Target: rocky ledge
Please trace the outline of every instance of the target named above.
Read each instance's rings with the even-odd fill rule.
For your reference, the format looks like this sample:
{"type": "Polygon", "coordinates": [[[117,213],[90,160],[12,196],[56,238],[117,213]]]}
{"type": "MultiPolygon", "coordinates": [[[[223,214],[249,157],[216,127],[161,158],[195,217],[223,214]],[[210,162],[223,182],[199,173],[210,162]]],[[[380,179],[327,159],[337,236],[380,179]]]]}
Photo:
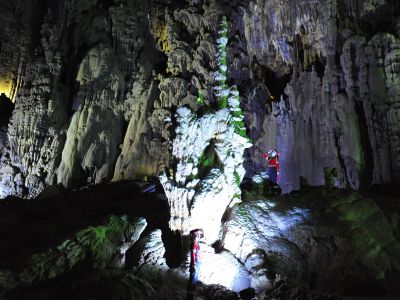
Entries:
{"type": "MultiPolygon", "coordinates": [[[[79,190],[69,190],[53,187],[46,190],[34,202],[9,196],[0,203],[0,299],[122,299],[185,299],[189,270],[188,237],[172,232],[168,226],[170,218],[168,202],[160,186],[155,185],[151,193],[146,192],[150,183],[120,182],[111,184],[86,187],[79,190]]],[[[339,299],[347,295],[399,295],[400,291],[396,285],[400,272],[399,206],[395,200],[397,196],[382,198],[377,193],[367,197],[353,191],[322,188],[307,188],[295,194],[267,197],[254,189],[245,191],[243,202],[235,205],[224,217],[219,240],[212,245],[201,243],[202,265],[199,285],[196,290],[198,299],[260,299],[339,299]]]]}

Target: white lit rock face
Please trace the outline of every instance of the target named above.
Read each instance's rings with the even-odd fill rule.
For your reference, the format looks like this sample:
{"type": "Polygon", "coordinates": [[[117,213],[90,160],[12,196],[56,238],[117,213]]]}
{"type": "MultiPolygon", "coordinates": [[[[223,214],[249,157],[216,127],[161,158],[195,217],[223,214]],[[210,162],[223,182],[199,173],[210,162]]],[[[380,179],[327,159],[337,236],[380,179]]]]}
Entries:
{"type": "Polygon", "coordinates": [[[200,244],[202,259],[201,270],[199,280],[206,284],[218,284],[237,292],[247,288],[250,286],[250,279],[249,274],[245,267],[228,251],[224,251],[220,253],[215,253],[215,249],[205,244],[200,244]]]}
{"type": "Polygon", "coordinates": [[[138,242],[135,246],[137,250],[134,254],[132,265],[134,266],[135,270],[139,274],[149,278],[150,279],[156,279],[169,270],[169,268],[166,263],[166,259],[164,257],[165,252],[165,248],[161,238],[161,230],[155,230],[143,239],[138,242]]]}
{"type": "MultiPolygon", "coordinates": [[[[21,0],[0,0],[0,88],[6,87],[15,101],[15,109],[8,125],[0,128],[0,196],[36,197],[45,187],[55,184],[72,187],[131,179],[161,178],[172,211],[169,227],[186,235],[193,228],[204,228],[206,241],[202,246],[204,264],[200,280],[207,284],[219,284],[236,291],[251,286],[261,292],[271,289],[272,275],[279,274],[323,289],[341,285],[353,270],[357,276],[364,273],[379,279],[389,270],[399,270],[398,216],[393,214],[389,223],[369,200],[349,197],[328,207],[340,214],[327,215],[335,220],[352,224],[351,229],[344,233],[332,224],[319,223],[318,215],[294,202],[281,209],[271,200],[261,200],[235,205],[240,199],[239,184],[246,172],[249,178],[266,168],[260,153],[275,147],[281,154],[281,183],[284,193],[299,188],[299,176],[312,185],[325,185],[325,171],[336,176],[333,181],[334,186],[355,188],[372,183],[397,183],[400,179],[400,66],[400,26],[398,1],[332,0],[328,1],[234,0],[147,1],[125,0],[106,1],[90,0],[29,1],[21,0]],[[254,143],[252,148],[229,122],[233,112],[244,111],[247,133],[254,143]],[[224,244],[225,250],[218,254],[209,246],[218,239],[224,244]],[[226,109],[219,109],[218,100],[228,95],[226,109]],[[221,16],[227,16],[225,30],[220,29],[221,16]]],[[[155,278],[161,273],[164,284],[160,292],[171,299],[185,299],[189,258],[173,271],[166,265],[165,250],[160,231],[155,230],[138,242],[136,272],[155,278]],[[176,282],[181,288],[171,291],[176,282]]],[[[25,272],[25,279],[36,276],[60,275],[66,271],[65,255],[55,256],[46,252],[34,257],[32,268],[25,272]],[[48,257],[61,264],[48,264],[38,272],[48,257]]],[[[121,238],[106,244],[104,250],[109,254],[100,258],[99,265],[122,266],[129,247],[138,239],[127,240],[121,231],[121,238]]],[[[69,240],[59,248],[67,253],[83,253],[86,248],[69,240]]],[[[4,272],[1,277],[10,277],[13,286],[14,275],[4,272]]],[[[144,228],[144,222],[139,222],[137,236],[144,228]]],[[[143,284],[150,294],[154,296],[154,291],[149,285],[143,284]]],[[[242,115],[237,114],[236,121],[240,124],[242,115]]],[[[136,287],[128,280],[122,283],[136,287]]]]}
{"type": "Polygon", "coordinates": [[[81,63],[77,76],[81,91],[74,101],[74,114],[67,132],[65,145],[62,153],[60,166],[58,167],[57,180],[65,186],[70,186],[74,178],[79,178],[79,173],[83,171],[89,175],[90,182],[97,183],[106,181],[111,178],[118,153],[118,144],[121,140],[122,132],[121,116],[118,110],[118,97],[124,87],[123,75],[117,65],[116,58],[112,51],[106,45],[100,44],[98,46],[90,50],[81,63]]]}
{"type": "Polygon", "coordinates": [[[191,229],[202,228],[207,242],[212,243],[218,239],[222,216],[229,205],[240,199],[241,192],[238,185],[244,175],[245,170],[242,165],[244,148],[250,147],[247,140],[234,132],[234,128],[229,125],[230,113],[228,109],[222,109],[214,113],[207,114],[199,118],[187,108],[178,108],[176,119],[178,126],[176,130],[176,136],[173,142],[173,149],[172,153],[177,162],[176,168],[170,176],[164,175],[160,177],[170,204],[171,212],[170,229],[178,230],[187,235],[191,229]],[[214,156],[213,161],[217,161],[219,165],[213,166],[204,174],[198,174],[203,172],[200,160],[205,159],[211,160],[210,156],[214,156]]]}
{"type": "Polygon", "coordinates": [[[375,203],[370,199],[361,197],[354,193],[337,191],[320,201],[314,200],[313,209],[303,208],[301,203],[294,197],[278,202],[263,199],[240,203],[233,208],[232,213],[225,225],[224,248],[230,251],[239,261],[243,263],[249,272],[252,287],[259,291],[270,289],[276,274],[287,276],[295,281],[309,284],[326,292],[334,287],[339,290],[343,288],[346,278],[356,278],[361,279],[368,276],[379,279],[389,270],[400,270],[400,261],[397,256],[400,251],[400,245],[395,237],[397,231],[375,203]]]}
{"type": "Polygon", "coordinates": [[[0,126],[0,146],[1,150],[0,157],[0,198],[3,198],[10,194],[14,194],[22,196],[23,194],[22,188],[23,190],[24,183],[13,179],[19,177],[15,176],[15,171],[10,164],[10,157],[11,153],[7,133],[7,128],[4,126],[0,126]]]}
{"type": "MultiPolygon", "coordinates": [[[[133,255],[133,263],[136,274],[145,279],[156,283],[159,286],[158,295],[164,295],[164,299],[173,298],[175,299],[177,294],[184,297],[186,293],[187,283],[189,276],[188,268],[190,261],[190,254],[188,253],[186,259],[178,268],[170,269],[167,265],[164,257],[165,249],[161,237],[161,230],[156,230],[135,245],[135,252],[133,255]],[[170,288],[174,285],[174,289],[170,288]]],[[[247,270],[230,252],[226,251],[217,254],[213,248],[206,244],[201,243],[201,265],[199,281],[206,285],[218,284],[234,291],[238,292],[250,286],[250,278],[247,270]]]]}

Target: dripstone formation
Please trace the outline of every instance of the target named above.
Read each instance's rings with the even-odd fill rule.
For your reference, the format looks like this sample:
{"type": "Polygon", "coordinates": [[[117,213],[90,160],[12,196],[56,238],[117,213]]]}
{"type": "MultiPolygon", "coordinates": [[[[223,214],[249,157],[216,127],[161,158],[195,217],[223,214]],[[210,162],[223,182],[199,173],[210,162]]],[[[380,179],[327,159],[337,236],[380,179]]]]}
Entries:
{"type": "MultiPolygon", "coordinates": [[[[400,2],[393,0],[309,0],[294,1],[266,0],[184,0],[180,1],[98,0],[0,0],[0,198],[13,197],[11,202],[0,203],[5,225],[17,215],[21,221],[29,209],[24,206],[9,210],[18,201],[45,199],[32,209],[52,214],[47,204],[52,201],[68,207],[73,198],[100,197],[99,209],[87,208],[88,217],[99,214],[96,224],[84,223],[51,242],[50,248],[27,251],[28,260],[17,266],[0,265],[0,295],[18,299],[20,286],[33,295],[50,280],[92,265],[95,272],[82,284],[75,282],[70,296],[89,286],[100,286],[109,279],[118,282],[116,295],[165,299],[183,299],[188,275],[187,234],[198,227],[204,230],[204,255],[207,261],[200,279],[199,295],[205,299],[237,299],[239,291],[252,287],[260,299],[297,297],[301,293],[312,294],[308,288],[332,292],[352,291],[355,283],[369,283],[396,277],[399,271],[399,220],[397,196],[376,194],[360,195],[374,186],[397,186],[400,180],[400,2]],[[307,195],[268,198],[253,181],[267,166],[262,154],[271,149],[279,152],[280,184],[284,196],[300,189],[307,195]],[[106,198],[115,192],[117,201],[146,200],[146,192],[155,191],[162,198],[153,209],[146,201],[131,204],[139,209],[124,213],[106,198]],[[56,262],[69,255],[74,257],[69,268],[42,269],[48,253],[56,262]],[[132,195],[125,191],[130,180],[143,182],[132,187],[132,195]],[[104,188],[105,194],[90,192],[93,186],[104,188]],[[40,270],[38,278],[32,276],[23,270],[40,270]],[[259,190],[242,193],[245,184],[259,190]],[[307,289],[293,289],[293,285],[307,284],[307,289]],[[310,187],[314,187],[319,200],[311,195],[310,187]],[[220,273],[212,269],[217,267],[231,271],[220,273]],[[125,284],[139,288],[124,291],[125,284]],[[134,219],[120,214],[134,214],[134,219]],[[177,290],[167,290],[174,283],[177,290]],[[331,274],[322,274],[321,267],[331,274]]],[[[65,215],[56,213],[56,219],[72,216],[68,210],[65,215]]],[[[52,298],[52,288],[41,292],[52,298]]],[[[3,255],[12,255],[12,250],[4,248],[3,255]]]]}
{"type": "Polygon", "coordinates": [[[312,185],[325,184],[324,170],[335,170],[335,186],[356,188],[399,180],[399,77],[398,58],[399,33],[398,4],[392,1],[344,1],[284,1],[231,1],[224,3],[209,1],[166,2],[110,1],[60,1],[51,4],[44,1],[32,1],[26,6],[23,1],[2,2],[2,55],[0,61],[2,84],[8,84],[7,93],[16,103],[8,131],[11,153],[12,172],[3,167],[1,172],[15,179],[13,184],[2,184],[2,195],[35,196],[48,185],[60,183],[67,187],[126,179],[141,179],[154,176],[171,167],[175,112],[178,107],[187,106],[195,111],[216,101],[215,86],[219,83],[214,73],[218,70],[217,49],[218,27],[223,16],[228,19],[227,67],[227,84],[238,86],[248,134],[255,146],[246,151],[245,167],[249,178],[263,169],[262,151],[275,148],[281,153],[282,186],[286,192],[299,188],[299,176],[312,185]],[[200,94],[205,100],[205,105],[195,102],[200,94]]]}

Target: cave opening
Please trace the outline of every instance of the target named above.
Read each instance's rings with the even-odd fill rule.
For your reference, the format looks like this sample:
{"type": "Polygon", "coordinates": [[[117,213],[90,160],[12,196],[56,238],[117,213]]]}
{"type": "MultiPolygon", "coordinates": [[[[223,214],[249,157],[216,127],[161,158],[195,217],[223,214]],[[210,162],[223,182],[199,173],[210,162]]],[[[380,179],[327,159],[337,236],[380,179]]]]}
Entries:
{"type": "Polygon", "coordinates": [[[267,66],[264,65],[257,62],[256,58],[254,56],[251,68],[252,73],[254,79],[259,80],[264,83],[268,90],[270,94],[272,100],[278,101],[281,97],[285,95],[284,91],[287,85],[291,80],[293,72],[292,70],[287,73],[275,70],[273,70],[267,66]]]}
{"type": "Polygon", "coordinates": [[[204,178],[209,173],[211,169],[216,168],[220,169],[223,173],[223,164],[218,156],[218,155],[215,150],[215,140],[211,138],[209,145],[208,145],[199,159],[198,166],[199,171],[197,176],[200,178],[204,178]]]}
{"type": "Polygon", "coordinates": [[[284,74],[280,76],[277,75],[277,73],[272,71],[267,68],[265,68],[265,77],[264,82],[266,85],[272,96],[275,100],[279,100],[281,97],[285,95],[284,91],[287,85],[291,80],[291,73],[289,74],[284,74]]]}

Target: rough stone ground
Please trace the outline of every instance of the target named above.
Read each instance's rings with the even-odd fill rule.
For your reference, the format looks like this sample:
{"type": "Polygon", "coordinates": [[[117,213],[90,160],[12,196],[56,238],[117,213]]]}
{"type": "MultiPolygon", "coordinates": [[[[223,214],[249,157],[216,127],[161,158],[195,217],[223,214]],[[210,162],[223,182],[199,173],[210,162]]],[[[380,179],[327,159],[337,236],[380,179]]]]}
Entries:
{"type": "MultiPolygon", "coordinates": [[[[392,273],[399,273],[400,262],[399,257],[400,249],[398,227],[399,209],[398,202],[399,196],[395,189],[391,197],[376,193],[369,193],[370,198],[350,190],[341,190],[326,188],[317,188],[304,187],[301,192],[281,197],[269,197],[265,199],[253,191],[244,195],[248,199],[234,207],[224,229],[224,247],[244,263],[250,272],[253,288],[268,289],[268,285],[276,274],[285,274],[290,280],[308,285],[314,289],[347,293],[354,288],[357,290],[368,282],[371,289],[386,289],[385,285],[391,286],[395,277],[391,277],[392,273]]],[[[394,285],[387,290],[398,288],[394,285]]]]}
{"type": "MultiPolygon", "coordinates": [[[[180,237],[168,229],[169,215],[168,201],[159,189],[154,193],[142,193],[144,183],[123,182],[105,185],[91,186],[75,191],[58,188],[49,189],[34,201],[8,197],[0,202],[0,299],[105,299],[185,299],[189,265],[187,237],[180,237]]],[[[391,297],[400,293],[396,284],[399,274],[399,220],[398,193],[382,198],[379,190],[370,191],[368,198],[352,191],[323,188],[305,188],[300,192],[283,197],[262,195],[255,189],[245,192],[244,202],[234,206],[223,226],[224,236],[216,250],[206,244],[201,244],[204,262],[196,299],[239,299],[237,293],[250,286],[256,289],[257,299],[340,299],[340,295],[373,297],[391,297]]]]}

